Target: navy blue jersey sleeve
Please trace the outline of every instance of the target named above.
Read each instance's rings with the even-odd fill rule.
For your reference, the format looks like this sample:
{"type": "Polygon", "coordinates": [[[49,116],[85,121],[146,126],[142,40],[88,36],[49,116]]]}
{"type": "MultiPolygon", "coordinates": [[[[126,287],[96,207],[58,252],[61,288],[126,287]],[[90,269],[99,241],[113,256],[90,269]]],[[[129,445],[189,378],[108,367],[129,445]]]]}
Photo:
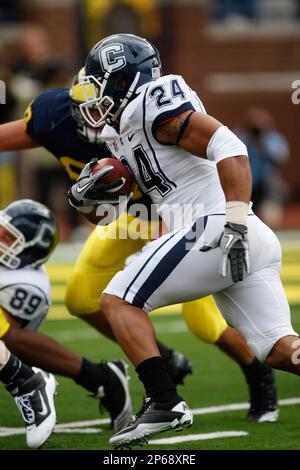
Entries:
{"type": "Polygon", "coordinates": [[[49,136],[53,124],[56,120],[58,97],[62,92],[62,89],[51,89],[53,90],[46,91],[41,94],[30,103],[25,110],[24,119],[25,130],[33,140],[42,145],[45,137],[49,136]]]}

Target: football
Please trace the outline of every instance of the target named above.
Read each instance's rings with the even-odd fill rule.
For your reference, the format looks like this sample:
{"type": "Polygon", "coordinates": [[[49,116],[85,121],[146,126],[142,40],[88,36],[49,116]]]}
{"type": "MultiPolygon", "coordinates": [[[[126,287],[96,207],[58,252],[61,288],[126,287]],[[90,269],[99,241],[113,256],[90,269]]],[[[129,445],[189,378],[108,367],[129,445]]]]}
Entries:
{"type": "MultiPolygon", "coordinates": [[[[95,174],[106,166],[110,165],[114,167],[113,171],[101,179],[101,183],[110,183],[117,180],[121,178],[125,178],[126,180],[124,185],[119,192],[123,196],[129,196],[132,191],[133,185],[133,178],[131,174],[129,169],[120,161],[114,158],[104,158],[100,160],[99,159],[96,165],[92,169],[92,173],[95,174]]],[[[115,208],[112,206],[108,207],[105,203],[94,208],[92,212],[84,215],[91,223],[100,225],[105,226],[110,224],[113,220],[112,220],[116,213],[120,208],[115,208]]]]}
{"type": "Polygon", "coordinates": [[[101,178],[101,183],[110,183],[123,177],[127,180],[124,185],[120,190],[120,194],[127,196],[131,193],[133,184],[133,179],[131,174],[128,168],[120,161],[114,158],[104,158],[99,160],[97,164],[92,168],[92,173],[95,174],[106,166],[110,165],[114,167],[113,171],[109,174],[103,178],[101,178]]]}

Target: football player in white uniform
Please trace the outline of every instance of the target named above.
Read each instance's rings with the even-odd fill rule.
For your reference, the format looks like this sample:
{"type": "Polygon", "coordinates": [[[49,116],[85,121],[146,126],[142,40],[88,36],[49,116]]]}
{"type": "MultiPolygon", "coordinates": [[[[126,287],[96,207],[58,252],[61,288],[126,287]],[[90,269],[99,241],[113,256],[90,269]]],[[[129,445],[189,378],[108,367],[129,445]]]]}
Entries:
{"type": "MultiPolygon", "coordinates": [[[[80,105],[86,100],[79,84],[79,78],[85,73],[83,68],[75,77],[71,89],[63,88],[44,91],[29,104],[22,119],[0,125],[0,151],[8,151],[43,146],[58,159],[66,171],[71,180],[76,180],[85,164],[90,161],[92,157],[103,158],[112,154],[101,141],[101,128],[94,129],[86,124],[80,112],[80,105]]],[[[111,330],[103,320],[99,307],[99,295],[118,271],[124,267],[125,259],[141,249],[157,226],[157,221],[148,225],[147,232],[141,237],[111,237],[111,233],[129,233],[133,225],[138,225],[137,218],[124,213],[115,223],[111,224],[109,232],[105,232],[105,227],[98,227],[91,232],[82,249],[67,282],[65,301],[66,307],[71,314],[82,319],[98,331],[114,340],[111,330]]],[[[218,309],[212,295],[182,305],[182,314],[189,330],[199,339],[216,346],[226,353],[240,365],[249,387],[250,407],[247,413],[247,419],[252,422],[276,421],[278,415],[276,383],[273,371],[269,366],[260,363],[246,343],[242,335],[235,329],[228,326],[218,309]]],[[[158,341],[160,353],[175,384],[180,384],[192,370],[191,362],[179,352],[158,341]]],[[[133,202],[137,203],[138,189],[133,202]]],[[[69,367],[73,364],[74,370],[75,361],[69,361],[69,367]]]]}
{"type": "Polygon", "coordinates": [[[3,341],[0,340],[0,381],[5,384],[6,390],[13,396],[17,406],[25,423],[26,429],[26,441],[29,448],[38,448],[42,446],[50,436],[54,428],[56,421],[56,413],[54,403],[54,398],[56,387],[56,382],[54,376],[43,371],[37,368],[32,368],[25,364],[17,357],[8,350],[3,341]]]}
{"type": "Polygon", "coordinates": [[[51,302],[51,295],[49,279],[43,264],[48,258],[56,245],[58,238],[57,226],[53,215],[47,207],[35,201],[26,199],[13,202],[0,212],[0,337],[5,343],[9,350],[27,363],[41,368],[50,372],[71,378],[91,393],[109,411],[113,428],[119,430],[131,421],[132,407],[128,384],[127,365],[121,360],[103,362],[96,364],[66,348],[47,335],[40,333],[36,331],[47,315],[51,302]]]}
{"type": "MultiPolygon", "coordinates": [[[[170,232],[152,243],[127,267],[113,278],[102,295],[102,309],[119,343],[134,365],[145,388],[148,399],[135,422],[112,437],[110,441],[116,448],[144,442],[150,436],[169,429],[192,425],[192,413],[178,393],[164,366],[155,342],[155,334],[147,313],[158,307],[188,301],[212,294],[227,322],[241,331],[259,360],[280,369],[300,374],[300,365],[292,360],[297,335],[291,326],[289,306],[280,280],[281,258],[280,245],[274,233],[254,215],[251,209],[251,176],[246,147],[226,126],[207,114],[196,93],[192,91],[181,76],[174,75],[162,76],[158,50],[146,40],[133,35],[119,34],[103,39],[89,53],[85,67],[86,75],[81,81],[84,90],[88,84],[96,93],[86,97],[86,103],[81,105],[82,114],[88,123],[97,127],[106,122],[112,131],[105,129],[107,139],[111,136],[111,148],[116,156],[127,163],[141,189],[150,196],[170,232]],[[188,220],[177,216],[186,204],[190,216],[188,220]]],[[[97,205],[97,186],[91,191],[94,175],[86,173],[85,182],[80,180],[69,190],[72,195],[81,192],[81,204],[87,206],[97,205]],[[93,197],[85,197],[85,187],[93,197]]]]}

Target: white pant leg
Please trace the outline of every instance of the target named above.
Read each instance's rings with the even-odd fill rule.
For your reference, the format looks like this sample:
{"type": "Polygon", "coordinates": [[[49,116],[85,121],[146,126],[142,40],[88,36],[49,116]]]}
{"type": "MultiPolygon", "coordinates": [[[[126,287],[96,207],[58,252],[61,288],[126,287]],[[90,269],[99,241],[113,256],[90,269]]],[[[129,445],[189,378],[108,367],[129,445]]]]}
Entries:
{"type": "Polygon", "coordinates": [[[291,326],[290,310],[280,278],[280,263],[253,273],[247,277],[245,281],[235,284],[219,293],[213,294],[217,304],[228,324],[238,329],[246,339],[248,344],[259,360],[263,362],[266,358],[277,341],[283,337],[289,335],[298,335],[291,326]]]}
{"type": "MultiPolygon", "coordinates": [[[[259,359],[264,360],[275,343],[283,336],[296,334],[291,326],[289,308],[279,275],[281,266],[281,252],[280,245],[274,233],[255,216],[249,216],[248,221],[251,271],[245,280],[234,285],[230,273],[224,278],[219,275],[221,256],[219,248],[206,252],[186,249],[186,234],[189,229],[169,234],[149,244],[145,250],[125,269],[117,274],[103,292],[117,296],[143,309],[147,312],[162,306],[194,300],[210,294],[214,294],[218,305],[227,322],[240,330],[259,359]]],[[[200,246],[210,241],[223,231],[224,217],[209,216],[204,232],[204,237],[201,241],[200,246]]]]}
{"type": "MultiPolygon", "coordinates": [[[[230,273],[226,278],[222,278],[219,272],[221,261],[221,253],[219,247],[203,253],[198,249],[222,234],[225,216],[209,216],[206,220],[205,228],[200,224],[198,228],[198,246],[191,249],[192,244],[186,234],[190,231],[190,227],[166,235],[148,244],[142,251],[124,270],[117,273],[103,292],[114,295],[142,308],[148,312],[158,307],[197,299],[228,287],[233,283],[230,273]]],[[[249,216],[249,223],[252,235],[250,242],[250,248],[251,264],[255,270],[269,264],[273,256],[272,251],[280,251],[279,244],[273,232],[254,216],[249,216]],[[262,233],[263,243],[257,244],[259,228],[262,233]],[[265,261],[264,253],[268,253],[268,257],[265,261]]],[[[276,257],[280,259],[280,254],[276,257]]]]}
{"type": "MultiPolygon", "coordinates": [[[[122,271],[117,274],[108,285],[104,291],[105,293],[115,295],[133,304],[142,308],[147,312],[161,306],[193,300],[225,288],[232,284],[232,277],[222,278],[218,272],[220,263],[220,250],[216,249],[206,252],[202,252],[198,249],[204,244],[202,237],[204,227],[200,223],[197,239],[200,245],[195,249],[191,249],[192,243],[189,235],[190,227],[182,230],[168,234],[151,243],[122,271]]],[[[205,230],[205,241],[209,241],[222,232],[224,224],[224,217],[209,217],[205,230]]]]}

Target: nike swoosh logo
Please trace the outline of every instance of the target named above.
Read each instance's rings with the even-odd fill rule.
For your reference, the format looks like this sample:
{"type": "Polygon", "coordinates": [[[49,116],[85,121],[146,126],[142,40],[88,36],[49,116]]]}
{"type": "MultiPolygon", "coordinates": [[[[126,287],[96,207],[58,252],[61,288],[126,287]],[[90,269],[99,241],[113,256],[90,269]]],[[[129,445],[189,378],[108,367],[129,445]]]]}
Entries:
{"type": "Polygon", "coordinates": [[[128,135],[128,140],[131,141],[134,136],[134,133],[130,134],[132,135],[128,135]]]}
{"type": "Polygon", "coordinates": [[[81,187],[78,186],[77,188],[77,192],[80,193],[86,189],[90,186],[91,186],[92,182],[91,180],[90,182],[89,182],[83,186],[81,187]]]}
{"type": "Polygon", "coordinates": [[[38,412],[42,416],[46,416],[48,412],[47,406],[40,391],[37,393],[39,393],[40,399],[42,406],[42,410],[38,412]]]}

